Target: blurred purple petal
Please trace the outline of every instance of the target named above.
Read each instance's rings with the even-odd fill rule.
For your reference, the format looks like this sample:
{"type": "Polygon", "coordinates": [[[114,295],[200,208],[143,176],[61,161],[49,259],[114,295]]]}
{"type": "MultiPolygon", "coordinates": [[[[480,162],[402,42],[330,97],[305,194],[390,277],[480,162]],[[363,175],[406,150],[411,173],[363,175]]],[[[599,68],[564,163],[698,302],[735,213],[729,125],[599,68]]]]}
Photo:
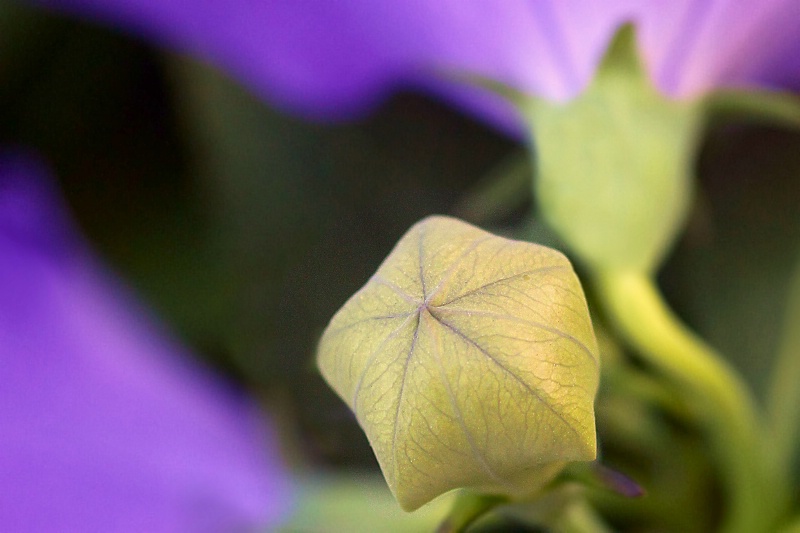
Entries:
{"type": "Polygon", "coordinates": [[[639,19],[642,45],[658,86],[667,93],[678,96],[691,96],[724,86],[775,88],[800,87],[800,3],[795,0],[658,0],[644,3],[639,19]]]}
{"type": "Polygon", "coordinates": [[[94,261],[81,240],[75,234],[45,170],[30,158],[14,153],[0,153],[0,432],[0,523],[6,531],[248,531],[273,525],[285,514],[290,491],[288,478],[277,460],[275,446],[251,401],[192,364],[187,354],[150,323],[122,287],[94,261]]]}
{"type": "Polygon", "coordinates": [[[223,67],[273,102],[304,114],[328,117],[345,116],[369,107],[398,86],[423,86],[455,97],[489,119],[508,127],[516,121],[508,105],[489,94],[467,90],[443,79],[440,71],[460,71],[476,73],[522,90],[555,99],[565,99],[575,94],[589,79],[615,28],[630,15],[629,2],[614,2],[610,9],[591,0],[553,1],[509,0],[470,0],[338,1],[314,0],[236,1],[204,0],[168,2],[157,0],[38,0],[44,4],[113,23],[179,49],[199,55],[223,67]]]}
{"type": "Polygon", "coordinates": [[[398,86],[422,86],[444,94],[501,127],[514,128],[516,120],[509,107],[494,96],[464,89],[442,79],[437,71],[458,70],[476,73],[531,94],[562,101],[576,95],[586,85],[615,30],[624,22],[633,21],[638,25],[644,54],[659,87],[672,96],[688,97],[721,85],[782,85],[800,82],[800,3],[795,0],[550,0],[337,0],[34,0],[39,3],[117,24],[179,49],[204,57],[223,67],[265,97],[298,112],[326,117],[344,116],[369,107],[398,86]]]}

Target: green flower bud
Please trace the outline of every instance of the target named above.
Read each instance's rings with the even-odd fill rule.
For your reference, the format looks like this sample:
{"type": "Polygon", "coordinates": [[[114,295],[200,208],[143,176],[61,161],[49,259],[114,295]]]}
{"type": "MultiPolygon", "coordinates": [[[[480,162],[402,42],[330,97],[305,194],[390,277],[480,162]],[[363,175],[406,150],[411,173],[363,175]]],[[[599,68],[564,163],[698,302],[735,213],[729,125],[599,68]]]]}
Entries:
{"type": "Polygon", "coordinates": [[[597,455],[593,404],[599,380],[598,351],[581,285],[564,255],[543,246],[501,238],[450,217],[430,217],[412,227],[364,287],[355,294],[333,318],[319,343],[318,364],[326,380],[354,411],[373,448],[391,491],[405,510],[413,510],[445,492],[460,487],[515,497],[528,496],[553,478],[568,461],[589,461],[597,455]]]}

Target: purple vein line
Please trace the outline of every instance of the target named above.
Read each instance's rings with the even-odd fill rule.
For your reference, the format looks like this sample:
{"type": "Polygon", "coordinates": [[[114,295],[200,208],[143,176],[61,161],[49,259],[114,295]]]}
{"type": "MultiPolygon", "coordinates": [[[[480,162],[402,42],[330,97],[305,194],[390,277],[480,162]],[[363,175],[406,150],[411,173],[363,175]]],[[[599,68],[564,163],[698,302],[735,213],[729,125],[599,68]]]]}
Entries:
{"type": "MultiPolygon", "coordinates": [[[[575,337],[565,332],[542,323],[534,321],[530,321],[503,314],[475,310],[461,309],[445,309],[437,308],[440,312],[458,314],[466,314],[474,316],[479,316],[514,322],[531,326],[544,330],[573,343],[578,347],[597,365],[598,362],[595,356],[582,342],[575,337]]],[[[434,315],[440,321],[442,320],[434,315]]]]}
{"type": "Polygon", "coordinates": [[[417,321],[411,345],[407,354],[401,379],[401,385],[398,394],[397,402],[394,419],[394,426],[391,447],[393,453],[395,468],[397,463],[397,450],[396,445],[399,426],[399,416],[405,389],[406,381],[409,365],[418,341],[421,318],[421,312],[416,313],[417,321]]]}
{"type": "Polygon", "coordinates": [[[408,302],[415,306],[419,305],[419,301],[406,293],[403,289],[393,282],[384,278],[376,273],[371,279],[372,282],[383,285],[389,288],[399,296],[408,302]]]}
{"type": "Polygon", "coordinates": [[[326,332],[324,336],[330,337],[338,334],[364,323],[383,320],[389,320],[399,318],[406,318],[415,311],[410,311],[403,313],[391,315],[379,316],[371,317],[359,320],[326,332]]]}
{"type": "Polygon", "coordinates": [[[445,306],[464,298],[465,297],[484,290],[489,287],[527,275],[544,273],[556,270],[568,269],[569,267],[565,265],[553,265],[555,266],[542,267],[522,272],[489,282],[481,286],[461,294],[458,296],[446,302],[437,305],[437,307],[445,306]]]}
{"type": "MultiPolygon", "coordinates": [[[[471,432],[467,427],[463,417],[463,413],[459,407],[446,373],[444,366],[442,362],[438,344],[438,337],[433,328],[429,328],[433,337],[434,337],[433,348],[434,355],[440,372],[440,376],[446,388],[451,405],[459,425],[465,436],[474,456],[488,476],[502,486],[513,488],[508,481],[495,472],[489,464],[486,458],[477,446],[471,432]]],[[[434,320],[441,322],[435,317],[429,313],[434,320]]]]}
{"type": "MultiPolygon", "coordinates": [[[[370,355],[365,363],[364,367],[354,390],[352,402],[354,412],[357,413],[356,406],[357,400],[366,375],[369,369],[388,342],[398,336],[414,315],[416,313],[411,313],[400,325],[387,336],[370,355]]],[[[414,337],[416,338],[416,331],[415,329],[414,337]]]]}
{"type": "Polygon", "coordinates": [[[491,234],[487,236],[477,239],[455,259],[443,276],[441,280],[431,292],[430,296],[427,297],[425,301],[428,302],[433,299],[442,287],[448,282],[455,272],[456,269],[465,258],[481,244],[492,238],[491,234]]]}
{"type": "Polygon", "coordinates": [[[459,330],[435,315],[432,311],[430,315],[443,326],[449,329],[467,343],[473,346],[498,367],[509,375],[520,384],[546,408],[565,424],[565,426],[581,440],[581,437],[576,429],[566,420],[562,414],[557,411],[534,389],[513,371],[499,361],[484,348],[474,341],[465,335],[459,330]]]}

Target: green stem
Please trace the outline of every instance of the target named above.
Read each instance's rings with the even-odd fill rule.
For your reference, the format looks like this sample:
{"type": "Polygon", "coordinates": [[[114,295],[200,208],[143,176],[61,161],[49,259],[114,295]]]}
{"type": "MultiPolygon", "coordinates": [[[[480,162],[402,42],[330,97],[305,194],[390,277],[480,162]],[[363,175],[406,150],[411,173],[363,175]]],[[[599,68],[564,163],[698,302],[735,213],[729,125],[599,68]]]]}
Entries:
{"type": "Polygon", "coordinates": [[[584,498],[576,501],[566,509],[558,522],[553,528],[557,533],[612,533],[612,529],[607,525],[591,505],[584,498]]]}
{"type": "Polygon", "coordinates": [[[774,446],[774,454],[778,466],[792,472],[794,459],[800,437],[800,364],[800,313],[800,268],[798,268],[791,285],[783,326],[784,330],[774,365],[767,400],[767,414],[774,446]]]}
{"type": "Polygon", "coordinates": [[[607,366],[604,359],[603,368],[604,372],[603,376],[606,386],[629,397],[638,399],[646,405],[658,408],[679,419],[685,418],[690,410],[683,400],[675,396],[673,387],[654,377],[628,365],[620,365],[616,368],[607,371],[607,366]]]}
{"type": "Polygon", "coordinates": [[[761,424],[753,401],[747,389],[735,373],[711,348],[686,328],[664,303],[662,297],[650,278],[643,273],[614,271],[600,274],[597,279],[600,296],[611,318],[628,340],[650,364],[676,382],[686,391],[688,404],[696,408],[701,424],[706,430],[717,459],[725,487],[729,491],[723,530],[730,533],[752,533],[773,531],[787,492],[785,482],[765,459],[769,452],[765,447],[761,424]]]}
{"type": "Polygon", "coordinates": [[[477,183],[453,209],[453,214],[458,217],[482,225],[496,221],[512,213],[531,199],[531,192],[532,168],[530,164],[530,155],[524,151],[510,155],[504,160],[486,176],[477,183]]]}
{"type": "Polygon", "coordinates": [[[492,509],[508,501],[506,497],[478,493],[470,491],[464,490],[457,497],[450,512],[445,520],[437,528],[436,533],[460,533],[492,509]]]}

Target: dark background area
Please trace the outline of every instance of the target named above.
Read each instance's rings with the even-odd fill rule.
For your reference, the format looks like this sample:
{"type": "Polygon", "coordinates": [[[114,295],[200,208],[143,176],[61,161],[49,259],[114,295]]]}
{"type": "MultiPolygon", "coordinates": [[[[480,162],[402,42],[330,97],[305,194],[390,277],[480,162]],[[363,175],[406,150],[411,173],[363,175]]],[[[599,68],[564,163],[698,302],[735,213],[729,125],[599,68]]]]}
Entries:
{"type": "MultiPolygon", "coordinates": [[[[369,277],[402,233],[417,220],[431,213],[449,213],[482,177],[520,151],[520,145],[425,95],[399,94],[364,119],[345,124],[313,124],[282,114],[208,66],[146,46],[139,41],[82,23],[46,15],[0,2],[0,142],[32,148],[51,164],[82,229],[100,254],[207,363],[259,393],[279,421],[297,461],[317,466],[373,465],[375,459],[349,411],[324,384],[312,363],[317,339],[333,313],[369,277]]],[[[734,361],[756,388],[762,389],[782,324],[784,299],[800,241],[800,134],[730,121],[712,127],[698,162],[699,190],[693,217],[660,276],[668,297],[684,318],[734,361]]],[[[530,200],[500,223],[530,228],[535,216],[530,200]]]]}

